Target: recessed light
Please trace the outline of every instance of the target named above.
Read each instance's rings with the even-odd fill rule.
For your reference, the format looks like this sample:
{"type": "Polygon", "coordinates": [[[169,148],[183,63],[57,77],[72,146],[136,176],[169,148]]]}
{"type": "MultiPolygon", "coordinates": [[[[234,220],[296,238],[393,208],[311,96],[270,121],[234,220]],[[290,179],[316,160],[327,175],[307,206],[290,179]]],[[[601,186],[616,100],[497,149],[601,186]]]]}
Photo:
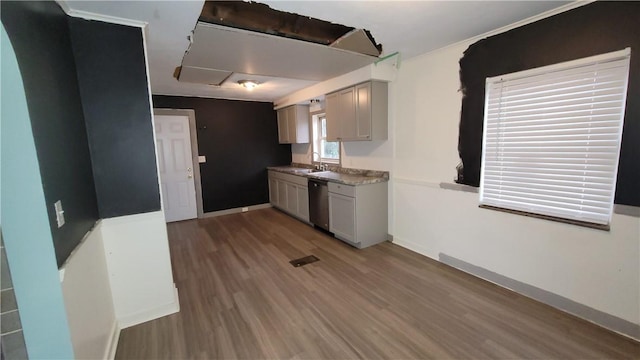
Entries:
{"type": "Polygon", "coordinates": [[[259,85],[256,81],[250,80],[241,80],[237,82],[239,83],[238,84],[244,87],[249,90],[251,90],[259,85]]]}

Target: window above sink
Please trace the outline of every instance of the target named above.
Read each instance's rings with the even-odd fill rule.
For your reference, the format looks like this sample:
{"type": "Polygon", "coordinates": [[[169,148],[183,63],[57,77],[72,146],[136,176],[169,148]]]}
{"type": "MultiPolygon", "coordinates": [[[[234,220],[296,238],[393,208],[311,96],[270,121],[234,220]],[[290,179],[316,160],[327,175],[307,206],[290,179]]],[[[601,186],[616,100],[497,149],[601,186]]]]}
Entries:
{"type": "Polygon", "coordinates": [[[312,115],[312,133],[313,137],[312,146],[312,159],[314,163],[319,163],[340,164],[340,142],[334,141],[326,141],[327,134],[326,131],[326,116],[323,112],[321,114],[312,115]]]}

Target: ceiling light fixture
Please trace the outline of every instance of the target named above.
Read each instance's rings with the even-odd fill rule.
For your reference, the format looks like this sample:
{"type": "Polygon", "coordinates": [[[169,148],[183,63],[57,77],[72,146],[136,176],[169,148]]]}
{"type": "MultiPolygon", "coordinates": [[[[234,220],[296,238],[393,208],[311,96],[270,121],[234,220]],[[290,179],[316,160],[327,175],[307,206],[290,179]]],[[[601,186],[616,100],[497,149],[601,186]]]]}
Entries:
{"type": "Polygon", "coordinates": [[[256,81],[250,80],[242,80],[238,81],[238,84],[244,87],[249,90],[251,90],[258,86],[259,85],[256,81]]]}

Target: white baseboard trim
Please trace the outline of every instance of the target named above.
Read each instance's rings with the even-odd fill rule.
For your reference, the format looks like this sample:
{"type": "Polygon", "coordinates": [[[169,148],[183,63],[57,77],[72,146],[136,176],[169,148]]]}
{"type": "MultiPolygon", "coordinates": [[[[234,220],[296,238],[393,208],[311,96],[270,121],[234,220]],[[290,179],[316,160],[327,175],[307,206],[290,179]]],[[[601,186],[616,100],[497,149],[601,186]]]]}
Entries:
{"type": "Polygon", "coordinates": [[[164,214],[163,210],[154,211],[121,216],[109,218],[105,218],[101,220],[102,227],[132,223],[137,223],[143,221],[148,221],[158,219],[162,219],[164,222],[164,214]]]}
{"type": "Polygon", "coordinates": [[[119,328],[124,329],[169,315],[179,312],[180,310],[178,291],[174,283],[174,300],[170,303],[159,306],[155,308],[128,315],[118,319],[119,328]]]}
{"type": "Polygon", "coordinates": [[[476,266],[442,253],[436,258],[428,255],[429,253],[423,246],[404,240],[394,237],[394,243],[409,250],[415,252],[484,280],[560,310],[637,341],[640,340],[640,325],[593,308],[570,299],[545,290],[507,277],[483,268],[476,266]]]}
{"type": "Polygon", "coordinates": [[[439,261],[438,259],[429,255],[429,251],[425,248],[424,247],[419,245],[412,242],[407,241],[398,237],[394,235],[393,238],[393,243],[395,244],[422,255],[434,260],[439,261]]]}
{"type": "MultiPolygon", "coordinates": [[[[242,212],[243,207],[237,207],[239,208],[235,208],[217,211],[211,212],[207,212],[202,215],[202,218],[207,218],[220,216],[233,214],[242,212]]],[[[247,207],[249,212],[250,211],[262,209],[273,207],[270,203],[266,203],[264,204],[252,205],[247,207]]]]}
{"type": "Polygon", "coordinates": [[[105,350],[104,359],[111,360],[115,359],[115,357],[119,340],[120,333],[120,329],[118,325],[117,321],[114,321],[110,334],[106,349],[105,350]]]}

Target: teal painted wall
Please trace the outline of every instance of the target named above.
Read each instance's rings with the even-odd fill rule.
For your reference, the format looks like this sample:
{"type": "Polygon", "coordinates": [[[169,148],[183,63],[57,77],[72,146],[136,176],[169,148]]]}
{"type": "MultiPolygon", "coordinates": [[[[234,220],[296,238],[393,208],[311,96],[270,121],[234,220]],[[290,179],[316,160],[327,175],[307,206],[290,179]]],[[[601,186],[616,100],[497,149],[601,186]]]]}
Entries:
{"type": "Polygon", "coordinates": [[[74,357],[60,283],[39,169],[23,85],[14,51],[3,26],[0,40],[1,48],[1,123],[0,140],[1,152],[0,165],[2,169],[0,173],[2,185],[1,204],[1,217],[2,231],[21,317],[29,359],[70,359],[74,357]]]}

